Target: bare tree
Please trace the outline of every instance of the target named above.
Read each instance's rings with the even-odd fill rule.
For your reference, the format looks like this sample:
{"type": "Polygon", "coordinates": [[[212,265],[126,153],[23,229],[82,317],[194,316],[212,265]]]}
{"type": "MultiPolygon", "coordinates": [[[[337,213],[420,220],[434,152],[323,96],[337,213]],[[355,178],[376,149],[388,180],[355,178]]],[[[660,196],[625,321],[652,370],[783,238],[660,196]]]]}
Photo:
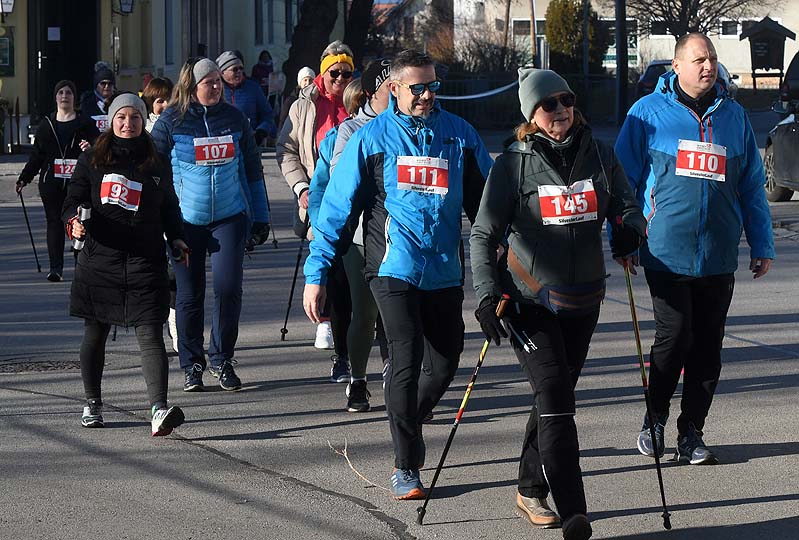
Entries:
{"type": "MultiPolygon", "coordinates": [[[[677,38],[691,32],[699,32],[709,35],[718,34],[720,29],[719,19],[738,20],[751,18],[760,19],[772,9],[785,4],[784,0],[627,0],[627,15],[639,19],[639,29],[642,34],[651,34],[653,24],[664,24],[667,32],[677,38]]],[[[614,0],[603,0],[602,4],[604,8],[613,10],[614,0]]]]}
{"type": "Polygon", "coordinates": [[[372,20],[372,11],[374,0],[352,0],[345,28],[344,42],[350,46],[358,64],[363,64],[363,58],[364,48],[372,20]]]}
{"type": "MultiPolygon", "coordinates": [[[[338,16],[338,0],[305,0],[302,5],[298,23],[294,30],[287,60],[283,63],[282,70],[288,80],[295,80],[296,75],[303,66],[312,66],[316,72],[318,68],[321,53],[330,42],[330,36],[338,16]]],[[[285,95],[290,94],[294,90],[294,85],[286,84],[285,95]]]]}

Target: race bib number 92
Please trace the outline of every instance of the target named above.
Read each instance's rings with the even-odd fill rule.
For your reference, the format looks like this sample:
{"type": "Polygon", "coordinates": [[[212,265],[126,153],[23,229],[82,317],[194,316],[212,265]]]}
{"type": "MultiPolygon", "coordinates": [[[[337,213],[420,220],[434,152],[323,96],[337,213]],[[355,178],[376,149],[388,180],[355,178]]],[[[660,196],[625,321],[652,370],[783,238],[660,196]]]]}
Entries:
{"type": "Polygon", "coordinates": [[[680,176],[724,182],[726,178],[726,147],[711,143],[686,140],[680,140],[678,146],[677,160],[675,173],[680,176]]]}
{"type": "Polygon", "coordinates": [[[397,156],[397,189],[413,191],[421,193],[446,195],[448,191],[448,159],[422,156],[397,156]]]}
{"type": "Polygon", "coordinates": [[[585,179],[574,183],[570,186],[542,185],[538,187],[540,209],[543,225],[566,225],[580,222],[596,220],[598,205],[592,179],[585,179]]]}
{"type": "Polygon", "coordinates": [[[139,207],[141,196],[142,184],[138,182],[130,180],[123,176],[115,173],[104,175],[100,189],[100,197],[102,204],[115,204],[128,210],[137,211],[139,207]]]}

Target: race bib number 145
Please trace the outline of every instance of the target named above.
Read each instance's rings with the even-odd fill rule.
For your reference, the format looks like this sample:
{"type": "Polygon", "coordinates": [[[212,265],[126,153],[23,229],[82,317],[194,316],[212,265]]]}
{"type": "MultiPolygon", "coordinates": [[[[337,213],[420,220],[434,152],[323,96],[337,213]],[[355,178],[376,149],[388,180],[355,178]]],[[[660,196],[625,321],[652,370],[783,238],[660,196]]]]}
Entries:
{"type": "Polygon", "coordinates": [[[566,225],[580,222],[597,220],[598,203],[592,179],[585,179],[574,183],[570,186],[542,185],[538,187],[540,209],[543,225],[566,225]]]}

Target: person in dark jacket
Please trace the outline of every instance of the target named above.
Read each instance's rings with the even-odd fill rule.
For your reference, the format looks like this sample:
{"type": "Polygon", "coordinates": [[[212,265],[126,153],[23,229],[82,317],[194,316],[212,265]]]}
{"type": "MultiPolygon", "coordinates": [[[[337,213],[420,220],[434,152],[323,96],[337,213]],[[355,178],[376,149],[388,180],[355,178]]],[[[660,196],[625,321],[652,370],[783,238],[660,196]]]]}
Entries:
{"type": "Polygon", "coordinates": [[[221,71],[224,82],[225,100],[244,113],[249,120],[254,133],[256,143],[259,147],[266,137],[277,137],[277,129],[272,108],[264,95],[257,82],[246,78],[242,62],[233,51],[225,51],[217,58],[216,62],[221,71]]]}
{"type": "Polygon", "coordinates": [[[516,139],[497,159],[489,175],[470,238],[473,281],[479,303],[476,316],[486,337],[498,344],[507,334],[496,313],[502,295],[510,297],[503,319],[511,335],[511,344],[533,389],[535,403],[528,422],[521,456],[516,511],[537,527],[562,527],[565,540],[584,540],[591,536],[579,463],[579,448],[576,426],[574,389],[587,355],[606,288],[602,236],[603,224],[607,219],[614,227],[611,244],[614,255],[626,264],[645,237],[645,220],[613,150],[595,140],[575,105],[575,96],[564,79],[551,70],[519,69],[519,97],[526,122],[516,128],[516,139]],[[546,501],[550,491],[561,516],[552,511],[546,501]]]}
{"type": "Polygon", "coordinates": [[[110,130],[99,137],[94,147],[79,157],[62,211],[62,216],[70,236],[84,239],[84,246],[79,255],[70,298],[70,315],[85,319],[84,336],[80,351],[81,372],[87,401],[81,421],[84,427],[103,427],[101,385],[105,356],[105,345],[111,325],[134,327],[142,355],[141,361],[152,413],[152,436],[166,436],[185,419],[181,408],[167,406],[168,363],[161,329],[167,317],[169,293],[164,238],[165,234],[172,251],[181,262],[186,260],[188,252],[170,168],[157,153],[149,136],[143,132],[146,108],[142,100],[133,93],[122,93],[110,100],[108,110],[112,126],[110,130]],[[85,223],[80,223],[80,207],[90,207],[91,215],[85,223]]]}
{"type": "Polygon", "coordinates": [[[251,79],[255,81],[260,87],[265,97],[269,97],[269,82],[270,76],[274,70],[272,58],[268,50],[264,49],[259,55],[257,63],[253,67],[251,71],[251,79]]]}
{"type": "Polygon", "coordinates": [[[105,106],[106,100],[110,98],[115,92],[115,75],[108,65],[103,62],[98,62],[93,78],[94,90],[82,93],[80,101],[80,109],[82,114],[93,119],[99,131],[104,133],[109,127],[109,120],[105,106]]]}
{"type": "Polygon", "coordinates": [[[233,368],[242,298],[244,243],[261,244],[268,239],[269,217],[262,167],[249,122],[243,113],[222,99],[223,83],[219,67],[208,58],[189,59],[182,69],[170,105],[160,116],[151,133],[156,147],[162,155],[170,156],[174,175],[179,179],[177,189],[188,244],[191,249],[189,266],[175,265],[177,284],[176,315],[180,364],[185,373],[184,391],[203,391],[202,375],[206,367],[204,347],[204,307],[206,283],[206,254],[210,253],[213,276],[214,302],[209,356],[211,373],[225,390],[240,390],[241,382],[233,368]]]}
{"type": "Polygon", "coordinates": [[[39,192],[44,207],[47,224],[47,241],[49,264],[48,280],[54,282],[62,281],[64,261],[64,230],[61,218],[61,211],[69,181],[80,154],[92,144],[99,134],[92,120],[75,112],[76,87],[72,81],[63,80],[56,83],[54,91],[57,110],[42,120],[37,129],[33,151],[16,184],[17,194],[39,174],[39,192]]]}

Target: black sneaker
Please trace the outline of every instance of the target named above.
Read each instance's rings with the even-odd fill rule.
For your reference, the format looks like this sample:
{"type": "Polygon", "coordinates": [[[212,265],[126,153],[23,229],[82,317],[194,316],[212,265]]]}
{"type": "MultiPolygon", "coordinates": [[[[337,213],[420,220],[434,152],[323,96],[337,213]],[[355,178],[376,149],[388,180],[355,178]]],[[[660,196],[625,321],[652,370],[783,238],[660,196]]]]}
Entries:
{"type": "Polygon", "coordinates": [[[101,399],[89,399],[83,410],[83,414],[81,420],[81,426],[88,428],[100,428],[104,427],[104,423],[102,415],[102,409],[103,407],[101,399]]]}
{"type": "Polygon", "coordinates": [[[46,277],[47,280],[51,282],[60,282],[63,280],[62,275],[62,271],[56,270],[50,270],[46,277]]]}
{"type": "Polygon", "coordinates": [[[241,389],[242,385],[240,378],[236,374],[232,365],[238,362],[233,359],[229,360],[225,360],[220,366],[216,367],[210,366],[209,371],[213,377],[220,379],[219,380],[220,387],[225,390],[234,391],[241,389]]]}
{"type": "Polygon", "coordinates": [[[681,463],[689,463],[693,465],[714,465],[718,463],[718,459],[711,450],[707,448],[702,438],[703,432],[696,429],[693,423],[689,423],[688,430],[685,434],[679,434],[678,438],[676,451],[674,459],[681,463]]]}
{"type": "Polygon", "coordinates": [[[349,382],[351,378],[350,364],[346,356],[334,355],[330,357],[333,364],[331,368],[331,374],[330,381],[339,383],[344,382],[349,382]]]}
{"type": "Polygon", "coordinates": [[[347,412],[368,412],[370,409],[370,405],[369,398],[371,395],[367,388],[367,384],[365,380],[356,380],[347,385],[346,394],[348,399],[347,404],[347,412]]]}
{"type": "Polygon", "coordinates": [[[203,367],[200,363],[194,363],[193,365],[185,370],[184,392],[200,392],[204,391],[204,387],[202,379],[203,367]]]}
{"type": "MultiPolygon", "coordinates": [[[[640,453],[646,456],[655,457],[655,446],[652,441],[648,415],[645,414],[644,422],[638,437],[637,443],[637,447],[640,453]]],[[[665,452],[664,432],[668,416],[660,416],[653,414],[655,423],[655,434],[658,457],[662,457],[665,452]]]]}

